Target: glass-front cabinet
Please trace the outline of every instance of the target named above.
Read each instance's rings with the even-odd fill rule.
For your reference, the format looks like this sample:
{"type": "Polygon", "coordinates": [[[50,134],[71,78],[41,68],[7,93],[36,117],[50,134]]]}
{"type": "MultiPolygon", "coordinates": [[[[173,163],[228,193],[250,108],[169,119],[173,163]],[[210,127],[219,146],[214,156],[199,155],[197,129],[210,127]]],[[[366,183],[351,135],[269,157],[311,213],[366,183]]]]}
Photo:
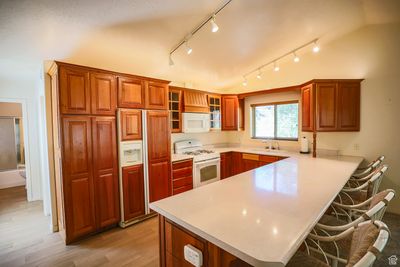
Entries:
{"type": "Polygon", "coordinates": [[[210,128],[213,130],[220,130],[221,128],[221,97],[218,95],[208,95],[210,112],[210,128]]]}
{"type": "Polygon", "coordinates": [[[181,102],[182,96],[182,91],[179,89],[175,89],[170,87],[169,92],[169,108],[170,114],[171,132],[173,133],[177,133],[181,132],[182,128],[181,115],[182,108],[181,110],[182,100],[181,102]]]}

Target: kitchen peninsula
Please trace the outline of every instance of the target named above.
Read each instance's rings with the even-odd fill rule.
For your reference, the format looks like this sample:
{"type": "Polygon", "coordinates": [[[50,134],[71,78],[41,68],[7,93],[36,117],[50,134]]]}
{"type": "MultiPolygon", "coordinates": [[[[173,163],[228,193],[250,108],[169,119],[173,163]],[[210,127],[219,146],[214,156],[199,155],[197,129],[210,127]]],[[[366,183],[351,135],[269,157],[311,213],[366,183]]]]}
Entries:
{"type": "Polygon", "coordinates": [[[299,247],[313,227],[318,221],[338,193],[361,162],[363,158],[343,156],[322,158],[315,158],[305,155],[281,151],[267,153],[288,158],[228,178],[223,180],[176,195],[150,204],[150,208],[159,213],[160,241],[160,266],[180,266],[187,263],[183,254],[185,245],[190,245],[201,251],[204,266],[280,266],[284,266],[299,247]]]}

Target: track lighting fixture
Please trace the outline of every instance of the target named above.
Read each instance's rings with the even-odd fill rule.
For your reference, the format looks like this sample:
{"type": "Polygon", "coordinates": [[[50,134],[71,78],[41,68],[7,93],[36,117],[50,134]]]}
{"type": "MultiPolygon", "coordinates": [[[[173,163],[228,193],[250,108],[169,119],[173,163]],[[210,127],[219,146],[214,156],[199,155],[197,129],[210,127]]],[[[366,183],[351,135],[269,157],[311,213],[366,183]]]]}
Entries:
{"type": "Polygon", "coordinates": [[[212,25],[211,31],[214,33],[218,31],[219,29],[218,25],[216,23],[216,18],[215,14],[214,14],[211,19],[211,27],[212,25]]]}
{"type": "Polygon", "coordinates": [[[185,42],[186,50],[186,51],[189,56],[192,52],[193,51],[191,47],[189,46],[188,41],[185,42]]]}
{"type": "Polygon", "coordinates": [[[298,51],[306,47],[313,45],[312,50],[315,53],[319,52],[320,49],[317,43],[319,39],[314,39],[280,56],[262,65],[261,65],[247,73],[246,72],[243,76],[244,80],[242,83],[245,87],[247,85],[247,81],[246,77],[253,74],[257,71],[257,76],[256,74],[257,79],[262,79],[262,74],[261,70],[268,66],[272,65],[272,68],[274,72],[278,72],[280,69],[279,64],[278,66],[278,61],[289,56],[293,56],[293,61],[296,63],[300,62],[300,58],[297,54],[298,51]]]}
{"type": "Polygon", "coordinates": [[[294,56],[293,61],[296,63],[300,61],[300,59],[297,55],[295,51],[293,54],[294,56]]]}
{"type": "Polygon", "coordinates": [[[313,50],[314,53],[318,53],[320,50],[319,45],[318,47],[317,41],[314,41],[314,45],[312,50],[313,50]]]}
{"type": "Polygon", "coordinates": [[[172,54],[176,52],[180,47],[185,46],[186,52],[188,55],[192,53],[192,49],[188,44],[188,40],[193,36],[206,25],[210,22],[211,26],[211,31],[214,33],[218,31],[219,27],[216,22],[216,16],[233,0],[226,0],[224,4],[217,9],[209,16],[199,24],[187,35],[178,42],[170,51],[170,61],[169,59],[170,66],[174,65],[171,58],[172,54]]]}
{"type": "Polygon", "coordinates": [[[174,62],[172,58],[172,56],[170,53],[169,58],[169,65],[172,66],[174,65],[174,62]]]}
{"type": "Polygon", "coordinates": [[[277,72],[281,69],[280,68],[276,63],[275,61],[274,64],[274,68],[273,68],[275,72],[277,72]]]}
{"type": "Polygon", "coordinates": [[[258,73],[256,77],[258,78],[256,79],[262,79],[262,74],[260,68],[258,72],[258,73]]]}

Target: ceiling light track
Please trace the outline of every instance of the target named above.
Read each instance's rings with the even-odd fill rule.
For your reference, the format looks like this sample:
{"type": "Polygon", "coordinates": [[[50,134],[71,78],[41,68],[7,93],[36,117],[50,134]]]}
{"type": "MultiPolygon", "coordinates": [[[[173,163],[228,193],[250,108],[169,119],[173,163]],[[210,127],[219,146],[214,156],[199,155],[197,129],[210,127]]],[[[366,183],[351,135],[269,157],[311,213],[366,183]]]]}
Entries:
{"type": "Polygon", "coordinates": [[[247,84],[247,77],[252,74],[256,72],[258,73],[256,78],[260,79],[261,77],[261,73],[262,69],[269,65],[272,65],[275,72],[279,71],[280,67],[279,69],[278,61],[285,57],[289,56],[290,55],[294,56],[294,62],[297,62],[296,63],[300,61],[300,59],[297,54],[298,51],[312,44],[313,44],[313,48],[312,49],[314,53],[318,53],[320,49],[317,43],[318,42],[318,38],[317,38],[302,45],[286,53],[281,56],[274,59],[256,68],[242,76],[246,79],[246,86],[247,84]]]}
{"type": "MultiPolygon", "coordinates": [[[[224,9],[232,0],[227,0],[224,4],[209,16],[201,23],[196,27],[187,35],[176,45],[174,47],[170,52],[169,55],[169,61],[170,65],[174,65],[174,63],[172,59],[172,54],[183,45],[185,44],[187,45],[188,40],[192,38],[196,33],[208,23],[210,22],[211,24],[211,30],[213,33],[217,32],[219,28],[216,22],[216,15],[224,9]]],[[[188,53],[188,49],[186,54],[190,54],[192,52],[192,48],[190,53],[188,53]]]]}

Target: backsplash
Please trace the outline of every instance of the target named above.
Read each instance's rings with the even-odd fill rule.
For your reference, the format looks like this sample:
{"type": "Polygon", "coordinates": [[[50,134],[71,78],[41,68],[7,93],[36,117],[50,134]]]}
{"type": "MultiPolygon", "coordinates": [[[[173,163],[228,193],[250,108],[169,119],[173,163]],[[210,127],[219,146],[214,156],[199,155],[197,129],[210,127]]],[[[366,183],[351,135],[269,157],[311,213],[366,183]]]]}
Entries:
{"type": "Polygon", "coordinates": [[[210,131],[212,132],[202,133],[174,133],[171,135],[171,139],[172,151],[174,151],[174,142],[179,141],[191,139],[196,139],[200,141],[204,145],[211,145],[223,143],[229,143],[229,132],[223,131],[210,131]]]}

